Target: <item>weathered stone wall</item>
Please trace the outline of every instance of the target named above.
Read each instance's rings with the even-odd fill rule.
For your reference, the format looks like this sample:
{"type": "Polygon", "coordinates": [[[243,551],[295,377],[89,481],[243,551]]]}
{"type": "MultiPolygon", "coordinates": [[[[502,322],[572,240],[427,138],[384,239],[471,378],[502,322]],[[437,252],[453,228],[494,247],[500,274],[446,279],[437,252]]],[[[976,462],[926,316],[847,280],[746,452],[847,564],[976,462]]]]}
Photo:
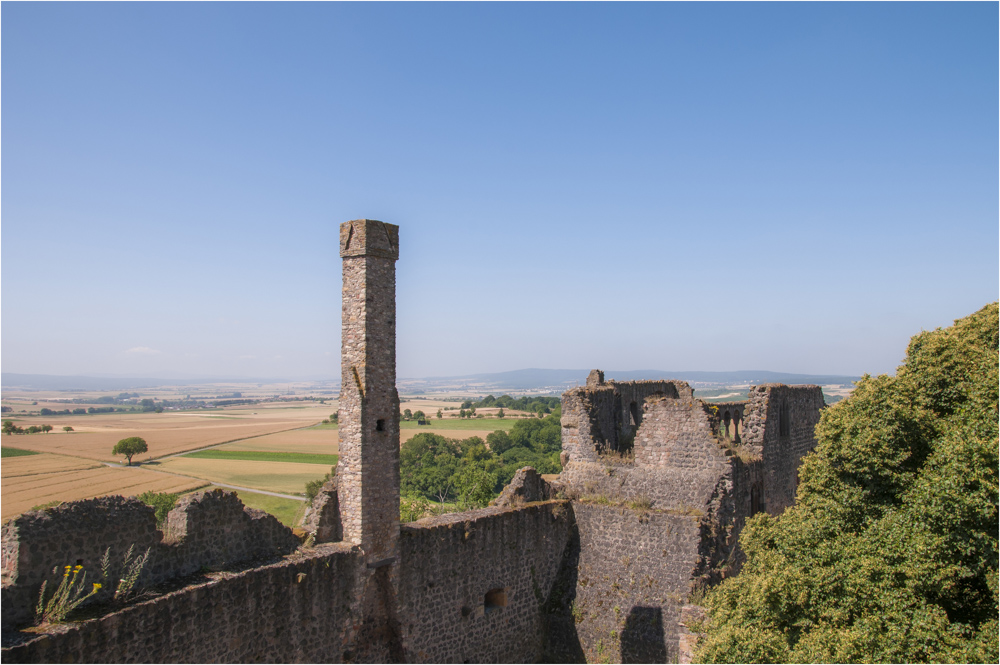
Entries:
{"type": "Polygon", "coordinates": [[[802,457],[815,446],[815,426],[819,423],[820,412],[825,406],[821,386],[790,386],[779,384],[765,384],[751,389],[744,419],[743,442],[762,455],[764,473],[759,487],[762,492],[762,509],[775,516],[793,504],[798,483],[798,470],[802,457]]]}
{"type": "Polygon", "coordinates": [[[598,382],[592,371],[587,387],[575,388],[563,394],[561,411],[563,458],[567,461],[596,461],[603,455],[627,453],[632,449],[628,441],[637,430],[642,420],[642,406],[647,398],[656,395],[668,398],[692,398],[692,390],[685,382],[677,381],[598,382]]]}
{"type": "MultiPolygon", "coordinates": [[[[235,493],[215,490],[186,495],[169,514],[164,534],[157,530],[154,510],[135,499],[112,496],[70,503],[42,511],[30,511],[14,518],[3,526],[3,626],[5,630],[32,621],[41,583],[48,579],[50,590],[59,583],[64,565],[84,565],[89,582],[100,581],[101,559],[108,549],[111,563],[117,567],[130,547],[137,556],[149,549],[149,557],[138,582],[146,586],[191,574],[204,568],[221,569],[258,558],[272,558],[295,551],[300,543],[292,532],[267,513],[244,507],[235,493]]],[[[108,587],[101,595],[112,592],[108,587]]]]}
{"type": "Polygon", "coordinates": [[[551,662],[579,662],[582,655],[589,662],[674,662],[677,656],[679,610],[690,594],[695,564],[699,556],[702,514],[683,514],[635,507],[574,502],[573,507],[578,538],[561,574],[560,586],[568,590],[557,605],[551,608],[548,656],[551,662]]]}
{"type": "Polygon", "coordinates": [[[407,658],[413,662],[537,662],[543,650],[542,608],[555,581],[570,534],[571,516],[565,501],[547,501],[515,509],[495,507],[423,520],[401,526],[401,574],[399,596],[407,658]]]}
{"type": "Polygon", "coordinates": [[[347,544],[326,544],[288,557],[276,563],[236,573],[217,573],[210,579],[132,606],[103,617],[57,627],[56,632],[34,636],[23,633],[21,643],[3,648],[3,663],[74,662],[168,662],[191,663],[267,662],[343,662],[352,656],[344,653],[344,638],[351,631],[350,601],[358,592],[353,586],[363,562],[359,553],[347,544]]]}

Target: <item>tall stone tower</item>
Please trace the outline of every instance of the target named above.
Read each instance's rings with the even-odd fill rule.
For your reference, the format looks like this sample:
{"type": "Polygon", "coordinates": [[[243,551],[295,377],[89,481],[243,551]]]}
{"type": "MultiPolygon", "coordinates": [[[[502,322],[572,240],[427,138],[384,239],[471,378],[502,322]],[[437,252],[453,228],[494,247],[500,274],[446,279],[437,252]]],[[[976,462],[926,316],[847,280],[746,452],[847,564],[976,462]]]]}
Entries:
{"type": "Polygon", "coordinates": [[[338,489],[344,540],[362,547],[369,570],[398,563],[399,515],[399,401],[396,385],[395,264],[398,257],[398,226],[361,218],[340,225],[340,252],[343,268],[342,315],[342,386],[339,404],[339,438],[338,489]]]}

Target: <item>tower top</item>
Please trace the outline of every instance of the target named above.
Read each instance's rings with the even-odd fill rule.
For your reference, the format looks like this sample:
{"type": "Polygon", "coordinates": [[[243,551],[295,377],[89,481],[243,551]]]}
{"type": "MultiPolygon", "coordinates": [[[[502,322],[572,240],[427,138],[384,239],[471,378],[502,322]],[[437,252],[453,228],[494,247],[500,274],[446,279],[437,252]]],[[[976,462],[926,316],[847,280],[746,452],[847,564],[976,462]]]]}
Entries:
{"type": "Polygon", "coordinates": [[[399,255],[398,248],[398,226],[371,219],[360,219],[341,223],[340,228],[340,256],[345,257],[371,256],[397,260],[399,255]]]}

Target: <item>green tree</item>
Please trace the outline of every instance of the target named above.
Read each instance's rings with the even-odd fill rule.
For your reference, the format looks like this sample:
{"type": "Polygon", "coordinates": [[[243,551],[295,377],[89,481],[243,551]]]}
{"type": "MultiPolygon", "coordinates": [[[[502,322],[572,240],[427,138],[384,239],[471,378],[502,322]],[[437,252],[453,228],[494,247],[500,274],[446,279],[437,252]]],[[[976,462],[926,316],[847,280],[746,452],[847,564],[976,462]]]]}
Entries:
{"type": "Polygon", "coordinates": [[[466,412],[464,408],[462,409],[461,409],[459,413],[459,417],[460,419],[464,419],[466,416],[466,412]]]}
{"type": "Polygon", "coordinates": [[[158,527],[162,526],[166,520],[168,514],[175,506],[179,495],[172,493],[156,493],[151,491],[147,491],[136,497],[143,503],[154,508],[156,518],[158,527]]]}
{"type": "Polygon", "coordinates": [[[30,434],[34,434],[39,432],[42,431],[41,427],[34,425],[32,425],[27,428],[27,432],[30,434]]]}
{"type": "Polygon", "coordinates": [[[43,424],[41,427],[41,431],[44,433],[47,433],[53,430],[53,426],[47,424],[43,424]]]}
{"type": "Polygon", "coordinates": [[[420,410],[413,412],[413,417],[416,421],[417,420],[425,419],[426,417],[425,413],[421,410],[420,410]]]}
{"type": "Polygon", "coordinates": [[[410,409],[405,409],[403,412],[403,418],[408,421],[412,419],[412,414],[410,409]]]}
{"type": "Polygon", "coordinates": [[[497,416],[497,417],[501,419],[505,418],[505,413],[503,408],[502,407],[498,409],[497,416]]]}
{"type": "Polygon", "coordinates": [[[705,598],[710,617],[696,657],[707,662],[994,662],[998,660],[998,438],[998,308],[995,302],[949,328],[922,333],[911,339],[906,358],[895,376],[863,377],[850,397],[824,410],[817,431],[818,448],[803,460],[796,503],[777,518],[761,514],[748,521],[740,540],[747,557],[741,573],[723,582],[705,598]]]}
{"type": "Polygon", "coordinates": [[[127,465],[131,466],[132,457],[137,454],[144,453],[148,451],[147,443],[142,437],[129,437],[119,441],[114,447],[112,451],[112,455],[124,455],[127,459],[127,465]]]}
{"type": "Polygon", "coordinates": [[[12,420],[3,420],[2,432],[7,435],[11,435],[21,429],[17,427],[12,420]]]}
{"type": "Polygon", "coordinates": [[[508,433],[502,430],[497,430],[487,435],[486,440],[490,448],[496,455],[500,455],[514,446],[514,444],[508,433]]]}
{"type": "Polygon", "coordinates": [[[442,410],[440,409],[438,409],[436,416],[438,419],[442,419],[443,417],[442,410]]]}
{"type": "Polygon", "coordinates": [[[304,491],[307,501],[311,504],[322,487],[326,482],[333,478],[336,473],[336,466],[332,466],[330,471],[322,478],[306,482],[304,491]]]}
{"type": "Polygon", "coordinates": [[[495,486],[497,482],[497,473],[489,470],[489,464],[485,461],[477,461],[464,464],[455,475],[455,484],[458,491],[460,505],[465,509],[485,507],[495,495],[495,486]]]}
{"type": "Polygon", "coordinates": [[[70,432],[74,431],[73,427],[71,426],[63,426],[62,430],[66,432],[70,432]]]}

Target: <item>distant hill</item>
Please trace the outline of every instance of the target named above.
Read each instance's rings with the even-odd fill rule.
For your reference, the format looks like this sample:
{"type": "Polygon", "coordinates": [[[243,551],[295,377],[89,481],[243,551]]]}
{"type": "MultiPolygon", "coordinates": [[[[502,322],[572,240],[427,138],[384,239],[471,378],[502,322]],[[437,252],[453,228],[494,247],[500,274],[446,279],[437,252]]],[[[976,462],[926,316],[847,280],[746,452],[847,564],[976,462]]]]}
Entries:
{"type": "MultiPolygon", "coordinates": [[[[505,372],[473,374],[458,376],[399,379],[400,389],[409,393],[419,390],[454,389],[471,391],[536,390],[548,388],[560,392],[569,387],[585,384],[589,370],[575,370],[530,368],[505,372]]],[[[128,390],[161,386],[177,386],[222,383],[231,384],[269,384],[296,381],[285,378],[195,378],[191,379],[24,374],[3,372],[0,378],[3,387],[33,390],[128,390]]],[[[691,383],[725,386],[742,384],[783,383],[790,384],[849,385],[861,377],[838,375],[812,375],[753,370],[724,372],[643,370],[621,371],[605,371],[606,378],[620,381],[680,379],[691,383]]]]}
{"type": "MultiPolygon", "coordinates": [[[[841,375],[813,375],[775,372],[763,370],[748,370],[724,372],[643,370],[621,371],[609,370],[605,372],[605,379],[621,381],[678,379],[692,383],[725,385],[774,383],[831,385],[849,385],[861,377],[841,375]]],[[[585,384],[589,370],[570,370],[530,368],[505,372],[405,380],[399,381],[410,386],[422,384],[428,388],[444,386],[461,386],[519,390],[548,387],[562,387],[585,384]]]]}

